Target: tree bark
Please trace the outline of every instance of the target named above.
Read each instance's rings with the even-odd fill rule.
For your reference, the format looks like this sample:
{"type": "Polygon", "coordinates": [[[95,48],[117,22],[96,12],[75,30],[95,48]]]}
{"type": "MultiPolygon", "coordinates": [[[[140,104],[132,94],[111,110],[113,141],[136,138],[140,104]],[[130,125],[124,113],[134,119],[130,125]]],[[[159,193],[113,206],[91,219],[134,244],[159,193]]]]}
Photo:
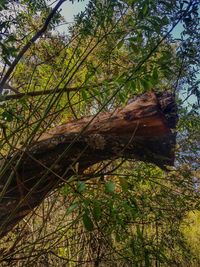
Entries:
{"type": "Polygon", "coordinates": [[[0,235],[3,236],[12,229],[15,224],[42,202],[42,201],[50,192],[77,172],[80,174],[89,167],[101,161],[119,158],[143,160],[142,161],[153,163],[163,168],[167,165],[174,165],[174,149],[176,141],[176,135],[171,129],[175,128],[177,120],[177,111],[174,97],[170,92],[160,93],[148,92],[132,100],[126,107],[115,110],[111,113],[101,113],[96,116],[84,118],[80,120],[61,125],[44,134],[33,144],[12,156],[8,156],[6,160],[1,163],[2,169],[0,183],[1,194],[0,199],[0,235]]]}

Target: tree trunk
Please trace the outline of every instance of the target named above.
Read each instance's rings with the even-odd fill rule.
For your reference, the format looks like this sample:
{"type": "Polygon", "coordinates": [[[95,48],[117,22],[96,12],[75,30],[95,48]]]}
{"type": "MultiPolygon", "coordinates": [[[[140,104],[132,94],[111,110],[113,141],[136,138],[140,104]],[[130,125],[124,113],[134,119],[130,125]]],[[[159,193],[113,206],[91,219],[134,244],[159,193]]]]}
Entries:
{"type": "Polygon", "coordinates": [[[134,99],[126,107],[116,110],[111,113],[105,113],[92,117],[87,117],[77,121],[68,123],[57,127],[42,135],[38,141],[11,157],[7,157],[7,160],[1,163],[2,169],[1,174],[0,187],[2,191],[0,201],[0,235],[3,236],[18,222],[34,208],[39,205],[49,192],[57,187],[77,172],[80,174],[86,169],[94,164],[104,160],[120,158],[131,159],[136,159],[156,164],[162,168],[166,165],[173,165],[174,161],[174,151],[176,136],[171,129],[176,127],[177,115],[175,101],[174,97],[169,92],[161,93],[150,92],[142,95],[134,99]]]}

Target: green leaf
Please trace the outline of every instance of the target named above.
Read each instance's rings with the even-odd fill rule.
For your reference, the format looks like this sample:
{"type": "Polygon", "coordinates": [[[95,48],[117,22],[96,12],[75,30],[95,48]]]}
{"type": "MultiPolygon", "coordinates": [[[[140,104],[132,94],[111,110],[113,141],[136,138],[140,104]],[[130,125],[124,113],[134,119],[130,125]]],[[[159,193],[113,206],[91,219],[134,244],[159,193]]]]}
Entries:
{"type": "Polygon", "coordinates": [[[87,91],[83,90],[81,92],[83,100],[86,101],[87,101],[88,97],[86,92],[87,91]]]}
{"type": "Polygon", "coordinates": [[[144,16],[147,14],[148,10],[148,4],[146,2],[143,7],[142,12],[144,16]]]}
{"type": "Polygon", "coordinates": [[[7,9],[6,4],[6,0],[0,0],[0,11],[4,10],[2,9],[7,9]]]}
{"type": "Polygon", "coordinates": [[[12,42],[16,41],[16,39],[12,33],[9,37],[8,35],[7,41],[6,39],[5,43],[12,42]]]}
{"type": "Polygon", "coordinates": [[[124,40],[121,40],[117,45],[118,50],[119,49],[123,46],[124,42],[124,40]]]}
{"type": "Polygon", "coordinates": [[[149,80],[147,80],[143,79],[142,81],[141,79],[141,83],[145,91],[151,89],[152,85],[149,80]]]}
{"type": "Polygon", "coordinates": [[[137,224],[136,227],[137,237],[141,240],[145,239],[143,238],[143,234],[142,231],[141,231],[139,226],[137,224]]]}
{"type": "Polygon", "coordinates": [[[29,110],[30,109],[29,105],[29,101],[26,100],[28,100],[28,96],[23,96],[22,98],[18,100],[21,105],[23,108],[23,110],[29,110]]]}
{"type": "Polygon", "coordinates": [[[89,216],[87,210],[83,215],[83,222],[84,226],[87,231],[92,231],[94,229],[94,225],[90,217],[89,216]]]}
{"type": "Polygon", "coordinates": [[[101,207],[99,202],[98,201],[94,201],[93,211],[92,211],[94,219],[96,220],[94,221],[99,221],[101,217],[101,207]]]}
{"type": "Polygon", "coordinates": [[[137,45],[132,42],[131,44],[130,42],[130,48],[136,53],[134,54],[139,54],[140,51],[137,45]]]}
{"type": "Polygon", "coordinates": [[[113,193],[115,189],[116,186],[114,182],[110,181],[109,181],[105,183],[105,192],[108,193],[113,193]]]}
{"type": "Polygon", "coordinates": [[[148,250],[146,248],[144,252],[145,260],[145,267],[150,267],[150,263],[148,250]]]}
{"type": "Polygon", "coordinates": [[[127,191],[128,189],[128,184],[127,179],[123,177],[119,177],[119,181],[123,191],[127,191]]]}
{"type": "Polygon", "coordinates": [[[70,191],[70,187],[67,185],[63,186],[61,189],[61,193],[64,195],[68,195],[70,191]]]}
{"type": "Polygon", "coordinates": [[[79,204],[80,203],[76,202],[74,203],[68,207],[66,213],[69,214],[74,211],[74,210],[78,208],[79,204]]]}
{"type": "Polygon", "coordinates": [[[118,94],[119,100],[120,98],[121,103],[124,103],[126,99],[126,98],[123,93],[119,92],[118,94]]]}
{"type": "Polygon", "coordinates": [[[85,182],[81,181],[78,181],[77,186],[77,191],[80,193],[84,192],[86,190],[86,186],[85,182]]]}
{"type": "Polygon", "coordinates": [[[162,19],[162,21],[163,25],[167,25],[169,22],[169,20],[167,16],[164,16],[162,19]]]}
{"type": "Polygon", "coordinates": [[[8,122],[14,121],[13,120],[13,114],[12,113],[8,111],[4,111],[2,114],[3,121],[4,120],[8,122]]]}
{"type": "Polygon", "coordinates": [[[158,70],[156,67],[153,71],[153,73],[152,77],[154,82],[157,83],[158,81],[158,70]]]}

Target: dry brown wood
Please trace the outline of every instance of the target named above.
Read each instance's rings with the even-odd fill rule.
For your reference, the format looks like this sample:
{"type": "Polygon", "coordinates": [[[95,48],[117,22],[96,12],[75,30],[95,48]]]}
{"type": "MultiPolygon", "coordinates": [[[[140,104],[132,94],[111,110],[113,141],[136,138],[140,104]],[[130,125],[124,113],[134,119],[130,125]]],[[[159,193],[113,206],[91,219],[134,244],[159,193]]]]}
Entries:
{"type": "Polygon", "coordinates": [[[176,106],[174,97],[170,92],[160,93],[148,92],[134,99],[126,107],[118,109],[110,113],[101,113],[96,116],[83,118],[83,119],[58,126],[44,134],[40,137],[38,141],[27,147],[2,163],[2,171],[0,183],[0,188],[2,189],[0,201],[0,235],[2,236],[12,229],[15,224],[42,202],[43,199],[54,189],[74,174],[74,165],[78,166],[78,172],[81,174],[86,169],[94,164],[104,160],[120,158],[131,159],[136,159],[156,164],[162,168],[166,165],[173,165],[174,161],[174,151],[176,136],[172,131],[176,124],[177,118],[176,106]]]}

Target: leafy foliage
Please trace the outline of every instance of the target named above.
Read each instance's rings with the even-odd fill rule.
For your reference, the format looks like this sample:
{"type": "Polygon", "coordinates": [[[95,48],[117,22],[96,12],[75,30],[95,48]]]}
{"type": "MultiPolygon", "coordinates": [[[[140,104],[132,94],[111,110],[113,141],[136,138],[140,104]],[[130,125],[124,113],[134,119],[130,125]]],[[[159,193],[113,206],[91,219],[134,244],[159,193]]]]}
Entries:
{"type": "MultiPolygon", "coordinates": [[[[62,187],[48,196],[44,203],[14,229],[2,242],[0,246],[2,266],[81,266],[198,266],[200,262],[196,224],[187,226],[187,221],[199,221],[199,136],[200,125],[198,109],[199,105],[199,26],[198,1],[164,1],[134,0],[112,1],[90,0],[86,10],[78,15],[67,33],[63,34],[56,31],[56,27],[63,19],[59,14],[55,16],[47,30],[37,42],[33,43],[15,67],[8,81],[22,95],[15,99],[13,91],[6,95],[2,95],[0,100],[1,152],[2,159],[33,142],[46,130],[64,122],[105,111],[113,110],[117,107],[126,104],[128,100],[136,95],[152,89],[158,91],[170,90],[176,93],[180,119],[177,128],[177,159],[175,167],[165,172],[152,165],[136,161],[112,160],[94,165],[80,176],[78,172],[79,166],[77,161],[72,167],[74,174],[62,187]],[[177,39],[174,32],[177,28],[181,31],[177,39]]],[[[10,1],[2,0],[0,4],[0,30],[1,34],[0,45],[1,52],[0,65],[3,77],[20,51],[43,24],[51,9],[51,5],[46,1],[10,1]]]]}

